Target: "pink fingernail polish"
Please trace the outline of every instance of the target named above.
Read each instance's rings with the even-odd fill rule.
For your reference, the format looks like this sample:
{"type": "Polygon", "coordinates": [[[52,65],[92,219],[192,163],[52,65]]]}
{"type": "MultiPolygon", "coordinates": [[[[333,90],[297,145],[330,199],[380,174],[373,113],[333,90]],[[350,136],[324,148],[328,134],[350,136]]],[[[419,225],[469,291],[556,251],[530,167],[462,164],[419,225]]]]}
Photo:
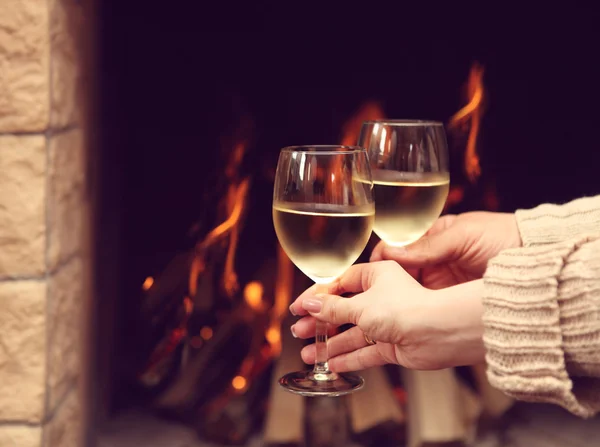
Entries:
{"type": "Polygon", "coordinates": [[[298,337],[295,332],[295,328],[294,330],[295,325],[292,325],[290,328],[290,330],[294,338],[298,338],[298,337]]]}
{"type": "Polygon", "coordinates": [[[322,302],[316,299],[307,299],[302,302],[302,307],[309,312],[315,313],[319,313],[321,311],[322,307],[322,302]]]}
{"type": "Polygon", "coordinates": [[[292,305],[290,305],[289,308],[290,313],[295,316],[297,315],[294,310],[292,305]]]}

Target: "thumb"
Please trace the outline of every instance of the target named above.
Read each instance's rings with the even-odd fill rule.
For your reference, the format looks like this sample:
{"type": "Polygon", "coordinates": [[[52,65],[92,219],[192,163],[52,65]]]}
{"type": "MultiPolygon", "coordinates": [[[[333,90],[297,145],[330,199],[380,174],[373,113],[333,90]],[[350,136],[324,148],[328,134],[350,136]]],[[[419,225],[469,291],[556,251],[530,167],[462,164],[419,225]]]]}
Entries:
{"type": "Polygon", "coordinates": [[[461,248],[464,244],[464,237],[460,235],[457,227],[451,227],[439,232],[425,235],[415,242],[405,247],[384,246],[380,254],[383,260],[393,260],[397,262],[405,268],[420,268],[441,263],[455,260],[460,256],[461,248]]]}
{"type": "Polygon", "coordinates": [[[302,307],[313,316],[322,321],[338,325],[346,324],[350,323],[356,325],[362,313],[362,300],[356,299],[356,296],[351,298],[344,298],[336,295],[322,294],[316,294],[313,298],[305,299],[302,303],[302,307]]]}

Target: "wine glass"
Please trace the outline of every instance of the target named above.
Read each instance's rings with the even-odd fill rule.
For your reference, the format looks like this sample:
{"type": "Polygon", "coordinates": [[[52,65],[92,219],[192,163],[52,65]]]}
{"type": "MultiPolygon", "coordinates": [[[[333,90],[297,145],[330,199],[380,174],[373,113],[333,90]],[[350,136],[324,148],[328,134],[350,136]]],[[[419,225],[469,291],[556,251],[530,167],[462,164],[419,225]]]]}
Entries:
{"type": "Polygon", "coordinates": [[[443,124],[439,122],[414,120],[378,120],[364,122],[359,136],[358,145],[368,151],[373,179],[376,208],[374,231],[387,245],[398,247],[410,244],[425,234],[442,212],[449,190],[449,167],[447,142],[443,124]]]}
{"type": "MultiPolygon", "coordinates": [[[[348,146],[295,146],[282,149],[279,158],[274,186],[273,205],[273,218],[276,234],[283,249],[296,266],[322,289],[343,273],[356,261],[368,242],[372,229],[375,211],[370,170],[367,153],[363,148],[348,146]]],[[[340,374],[329,371],[327,345],[327,323],[316,321],[316,361],[312,371],[291,372],[280,378],[279,382],[286,390],[305,396],[340,396],[357,390],[365,384],[362,378],[354,374],[340,374]]]]}

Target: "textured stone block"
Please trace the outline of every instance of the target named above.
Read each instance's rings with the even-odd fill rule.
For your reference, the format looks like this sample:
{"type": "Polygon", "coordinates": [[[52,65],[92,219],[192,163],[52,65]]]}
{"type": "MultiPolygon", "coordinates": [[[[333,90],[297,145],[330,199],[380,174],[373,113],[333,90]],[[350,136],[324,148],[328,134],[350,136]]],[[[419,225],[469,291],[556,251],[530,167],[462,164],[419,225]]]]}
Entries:
{"type": "Polygon", "coordinates": [[[27,421],[36,423],[42,421],[45,390],[46,336],[46,285],[44,281],[9,281],[0,283],[0,421],[27,421]]]}
{"type": "Polygon", "coordinates": [[[44,254],[46,237],[45,232],[45,173],[46,161],[45,140],[44,136],[0,136],[0,277],[31,275],[41,275],[45,270],[44,254]]]}
{"type": "Polygon", "coordinates": [[[50,96],[49,83],[49,14],[47,0],[1,0],[0,5],[0,132],[35,131],[44,131],[48,125],[50,96]]]}
{"type": "Polygon", "coordinates": [[[41,427],[21,426],[0,426],[0,446],[5,447],[39,447],[41,443],[42,432],[41,427]]]}
{"type": "Polygon", "coordinates": [[[62,128],[80,122],[79,112],[81,62],[79,51],[81,44],[82,18],[82,6],[71,0],[49,0],[50,8],[50,29],[51,57],[50,64],[52,85],[50,122],[52,128],[62,128]]]}
{"type": "Polygon", "coordinates": [[[44,447],[82,447],[81,438],[81,434],[82,412],[79,397],[76,389],[72,389],[67,397],[44,428],[44,447]]]}
{"type": "Polygon", "coordinates": [[[48,267],[53,270],[59,264],[82,249],[82,228],[85,209],[83,205],[84,189],[84,142],[80,128],[51,137],[49,148],[49,161],[48,165],[49,173],[48,224],[48,267]]]}
{"type": "Polygon", "coordinates": [[[47,320],[48,328],[48,344],[49,348],[48,373],[49,411],[52,412],[68,390],[72,388],[79,372],[80,352],[79,342],[83,333],[81,317],[82,295],[83,289],[82,285],[83,275],[81,258],[77,257],[61,268],[49,279],[48,312],[47,320]]]}

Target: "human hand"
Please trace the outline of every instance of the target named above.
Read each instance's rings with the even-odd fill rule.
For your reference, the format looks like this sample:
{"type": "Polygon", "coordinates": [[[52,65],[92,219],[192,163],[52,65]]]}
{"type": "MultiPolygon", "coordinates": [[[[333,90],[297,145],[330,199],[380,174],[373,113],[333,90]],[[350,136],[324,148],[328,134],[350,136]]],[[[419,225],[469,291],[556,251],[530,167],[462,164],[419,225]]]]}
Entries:
{"type": "Polygon", "coordinates": [[[485,271],[488,261],[504,249],[522,247],[522,242],[514,214],[506,213],[471,212],[458,215],[445,215],[438,219],[427,233],[419,240],[405,247],[392,247],[380,242],[373,251],[370,261],[394,260],[415,276],[419,275],[423,285],[431,289],[439,289],[481,278],[485,271]]]}
{"type": "MultiPolygon", "coordinates": [[[[484,359],[481,293],[483,281],[475,281],[447,289],[436,291],[424,288],[395,262],[385,261],[352,266],[346,273],[328,287],[327,294],[316,294],[317,287],[311,287],[295,300],[289,308],[292,313],[303,317],[291,328],[294,335],[301,338],[314,337],[317,318],[334,326],[350,323],[356,326],[342,333],[333,336],[328,340],[329,366],[332,371],[340,372],[358,370],[388,363],[397,364],[413,369],[431,370],[476,363],[484,359]],[[338,296],[345,293],[356,293],[351,299],[338,296]],[[368,345],[364,334],[377,342],[373,345],[368,345]]],[[[303,360],[310,364],[315,362],[315,344],[304,347],[302,351],[303,360]]]]}

